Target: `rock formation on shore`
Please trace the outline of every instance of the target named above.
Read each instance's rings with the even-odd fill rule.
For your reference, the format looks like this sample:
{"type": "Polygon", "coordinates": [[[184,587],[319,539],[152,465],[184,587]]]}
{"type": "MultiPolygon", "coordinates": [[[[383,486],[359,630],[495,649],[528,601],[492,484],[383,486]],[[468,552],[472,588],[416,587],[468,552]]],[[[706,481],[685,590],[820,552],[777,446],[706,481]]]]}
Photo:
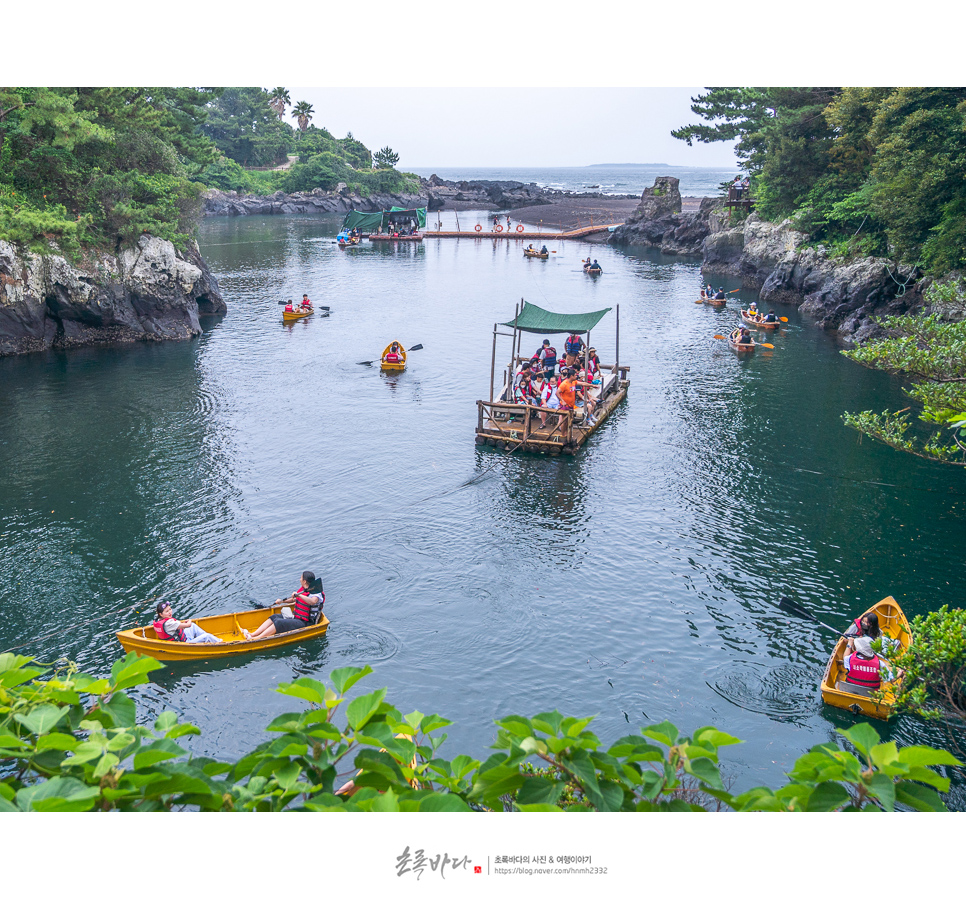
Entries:
{"type": "Polygon", "coordinates": [[[57,254],[35,254],[0,240],[0,356],[97,343],[185,339],[200,333],[199,315],[224,314],[227,309],[216,282],[195,246],[178,253],[171,242],[143,234],[135,244],[114,254],[88,251],[76,264],[57,254]]]}
{"type": "Polygon", "coordinates": [[[754,212],[734,224],[721,205],[721,199],[704,198],[696,212],[682,213],[677,178],[658,178],[654,187],[644,190],[638,209],[627,222],[610,236],[611,243],[653,246],[668,255],[702,257],[702,271],[739,279],[742,285],[757,290],[756,300],[793,304],[827,330],[840,332],[847,341],[860,342],[880,333],[873,317],[903,313],[922,307],[921,277],[910,268],[899,266],[884,258],[868,258],[846,262],[831,258],[823,246],[808,246],[808,236],[793,229],[790,219],[778,224],[766,223],[754,212]]]}
{"type": "Polygon", "coordinates": [[[543,188],[534,183],[483,180],[453,181],[443,179],[434,174],[427,179],[420,179],[420,191],[415,194],[383,194],[363,198],[352,194],[343,186],[331,192],[316,188],[310,192],[289,193],[277,192],[270,196],[263,196],[212,189],[205,193],[203,202],[204,216],[238,216],[250,214],[294,214],[345,213],[353,209],[363,211],[387,210],[393,207],[413,208],[425,207],[429,210],[510,210],[528,206],[556,203],[562,201],[600,198],[595,194],[566,192],[543,188]]]}

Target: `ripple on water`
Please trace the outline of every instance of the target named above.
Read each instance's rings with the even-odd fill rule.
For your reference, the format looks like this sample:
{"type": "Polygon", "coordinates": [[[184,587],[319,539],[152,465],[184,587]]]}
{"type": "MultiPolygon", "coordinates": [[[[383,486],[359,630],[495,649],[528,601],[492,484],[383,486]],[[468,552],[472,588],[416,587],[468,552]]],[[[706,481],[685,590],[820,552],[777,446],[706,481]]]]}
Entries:
{"type": "Polygon", "coordinates": [[[737,707],[781,721],[804,721],[814,716],[818,707],[818,693],[814,669],[805,665],[763,660],[736,660],[712,667],[706,674],[706,683],[711,690],[737,707]]]}

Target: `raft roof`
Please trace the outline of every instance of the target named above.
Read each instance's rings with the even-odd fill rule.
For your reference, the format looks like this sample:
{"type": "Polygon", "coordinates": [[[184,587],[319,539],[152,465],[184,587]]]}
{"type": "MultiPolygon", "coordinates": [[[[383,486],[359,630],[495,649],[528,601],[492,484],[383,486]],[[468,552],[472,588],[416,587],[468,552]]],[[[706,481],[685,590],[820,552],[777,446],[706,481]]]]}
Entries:
{"type": "Polygon", "coordinates": [[[551,312],[525,301],[524,307],[515,320],[499,324],[538,334],[569,333],[589,333],[611,308],[585,313],[568,314],[551,312]]]}

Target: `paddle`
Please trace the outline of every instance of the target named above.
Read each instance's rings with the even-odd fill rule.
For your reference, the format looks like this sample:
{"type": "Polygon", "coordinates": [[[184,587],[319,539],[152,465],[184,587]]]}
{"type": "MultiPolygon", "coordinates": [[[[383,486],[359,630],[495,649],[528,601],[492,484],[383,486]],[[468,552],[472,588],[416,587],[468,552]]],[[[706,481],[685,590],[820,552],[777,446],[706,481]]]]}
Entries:
{"type": "MultiPolygon", "coordinates": [[[[359,365],[370,366],[374,364],[376,359],[368,361],[355,362],[359,365]]],[[[416,344],[418,345],[413,346],[407,350],[409,352],[422,349],[425,347],[421,344],[416,344]]]]}
{"type": "Polygon", "coordinates": [[[841,631],[819,620],[816,616],[794,601],[786,597],[782,597],[779,602],[778,606],[787,612],[810,619],[820,626],[834,632],[840,636],[844,634],[841,631]]]}
{"type": "MultiPolygon", "coordinates": [[[[745,344],[753,344],[762,347],[770,349],[774,349],[774,345],[768,343],[758,342],[753,340],[749,343],[742,343],[745,344]]],[[[713,338],[719,340],[724,340],[729,339],[729,337],[719,334],[713,335],[713,338]]]]}

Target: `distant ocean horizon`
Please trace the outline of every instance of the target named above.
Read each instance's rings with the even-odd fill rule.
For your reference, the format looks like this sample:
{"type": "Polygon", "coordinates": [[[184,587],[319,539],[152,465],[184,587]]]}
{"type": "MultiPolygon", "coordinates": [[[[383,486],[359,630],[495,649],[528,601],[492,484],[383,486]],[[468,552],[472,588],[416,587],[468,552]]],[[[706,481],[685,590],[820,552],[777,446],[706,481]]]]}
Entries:
{"type": "Polygon", "coordinates": [[[739,171],[736,167],[688,167],[657,163],[640,164],[600,164],[581,167],[397,167],[402,171],[414,173],[425,178],[435,174],[442,179],[453,181],[468,181],[472,180],[533,182],[542,187],[555,190],[577,192],[593,192],[604,195],[629,195],[640,196],[645,188],[652,187],[659,176],[671,176],[679,179],[682,197],[700,197],[721,195],[720,184],[734,178],[739,171]]]}

